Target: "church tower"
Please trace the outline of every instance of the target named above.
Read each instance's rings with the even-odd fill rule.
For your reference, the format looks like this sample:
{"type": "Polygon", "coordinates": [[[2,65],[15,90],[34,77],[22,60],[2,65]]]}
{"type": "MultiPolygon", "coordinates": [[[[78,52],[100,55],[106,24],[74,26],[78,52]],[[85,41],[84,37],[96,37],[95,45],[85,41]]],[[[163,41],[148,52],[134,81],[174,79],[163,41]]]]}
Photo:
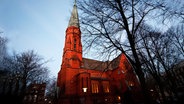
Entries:
{"type": "Polygon", "coordinates": [[[66,32],[65,40],[65,44],[63,52],[63,58],[62,67],[79,68],[80,68],[82,60],[82,50],[81,37],[81,33],[79,23],[78,13],[76,3],[75,3],[73,7],[72,13],[70,18],[68,26],[66,32]]]}
{"type": "Polygon", "coordinates": [[[70,82],[72,81],[74,76],[78,73],[81,67],[82,59],[82,50],[81,37],[81,33],[79,23],[78,13],[76,3],[75,1],[73,8],[69,22],[68,26],[66,30],[65,41],[65,43],[63,51],[63,57],[61,66],[60,70],[58,74],[57,84],[60,88],[60,93],[68,95],[77,93],[75,91],[71,91],[74,89],[70,86],[72,86],[70,82]]]}

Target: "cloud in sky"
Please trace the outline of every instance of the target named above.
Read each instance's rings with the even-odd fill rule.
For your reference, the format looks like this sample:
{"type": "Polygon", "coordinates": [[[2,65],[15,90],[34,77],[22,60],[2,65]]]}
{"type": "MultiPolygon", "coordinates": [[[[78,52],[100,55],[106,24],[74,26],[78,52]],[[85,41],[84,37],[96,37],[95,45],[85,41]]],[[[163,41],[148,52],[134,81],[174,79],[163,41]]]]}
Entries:
{"type": "Polygon", "coordinates": [[[0,3],[0,31],[3,31],[3,34],[1,34],[9,39],[8,45],[9,51],[10,52],[14,51],[18,53],[23,52],[29,50],[33,50],[41,56],[46,60],[50,60],[48,64],[47,65],[50,70],[51,70],[52,74],[52,75],[57,76],[57,71],[58,73],[61,63],[63,46],[64,46],[65,31],[67,27],[69,19],[73,4],[73,0],[1,0],[0,3]]]}

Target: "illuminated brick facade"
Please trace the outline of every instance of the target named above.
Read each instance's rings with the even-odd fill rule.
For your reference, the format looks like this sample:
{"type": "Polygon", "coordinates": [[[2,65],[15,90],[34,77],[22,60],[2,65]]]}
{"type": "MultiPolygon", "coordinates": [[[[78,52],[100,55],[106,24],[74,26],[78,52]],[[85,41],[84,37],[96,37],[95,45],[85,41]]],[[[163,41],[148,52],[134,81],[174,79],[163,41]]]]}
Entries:
{"type": "Polygon", "coordinates": [[[63,52],[63,56],[61,68],[58,74],[57,85],[59,89],[58,94],[58,104],[111,104],[127,102],[131,103],[132,101],[136,102],[139,100],[140,94],[139,96],[140,89],[138,81],[136,76],[133,71],[131,66],[124,54],[119,55],[118,57],[111,61],[104,62],[100,61],[83,58],[82,54],[81,33],[79,23],[77,10],[77,6],[75,5],[74,5],[72,13],[66,33],[65,44],[63,52]]]}

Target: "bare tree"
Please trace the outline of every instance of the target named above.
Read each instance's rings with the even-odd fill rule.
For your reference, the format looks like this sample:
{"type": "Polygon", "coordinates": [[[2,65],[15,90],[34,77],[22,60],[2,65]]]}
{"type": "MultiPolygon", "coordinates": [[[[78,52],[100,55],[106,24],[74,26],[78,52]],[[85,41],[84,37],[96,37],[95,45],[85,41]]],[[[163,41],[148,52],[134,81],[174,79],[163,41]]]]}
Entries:
{"type": "Polygon", "coordinates": [[[49,72],[47,68],[44,65],[45,63],[41,57],[37,55],[34,51],[26,51],[28,52],[24,52],[20,54],[15,55],[15,61],[18,69],[16,70],[18,74],[19,74],[21,78],[22,86],[21,91],[25,92],[26,86],[30,84],[30,83],[37,82],[47,82],[49,77],[48,76],[48,72],[49,72]]]}
{"type": "Polygon", "coordinates": [[[21,103],[21,101],[28,86],[32,83],[49,83],[50,79],[49,75],[49,71],[47,67],[44,65],[49,61],[46,61],[32,50],[31,51],[27,51],[19,54],[14,53],[11,57],[7,52],[7,46],[6,48],[7,40],[7,39],[2,37],[0,37],[0,86],[0,101],[9,101],[9,103],[21,103]]]}
{"type": "Polygon", "coordinates": [[[160,36],[160,33],[157,33],[152,31],[152,33],[150,30],[144,31],[147,29],[142,29],[137,33],[141,36],[140,37],[138,40],[140,41],[139,44],[137,44],[139,55],[141,61],[142,67],[142,69],[147,69],[143,71],[145,71],[152,76],[152,77],[155,81],[159,87],[162,95],[163,100],[165,101],[165,96],[161,80],[161,74],[162,70],[159,66],[159,63],[156,61],[158,61],[155,56],[156,54],[154,50],[158,51],[157,50],[162,46],[161,43],[157,42],[157,44],[153,44],[153,40],[154,42],[158,40],[160,36]]]}
{"type": "Polygon", "coordinates": [[[0,70],[3,70],[3,65],[4,67],[3,62],[6,56],[7,57],[8,56],[7,49],[7,45],[6,47],[7,43],[7,39],[3,37],[0,36],[0,70]]]}
{"type": "MultiPolygon", "coordinates": [[[[141,28],[137,33],[136,44],[137,48],[137,52],[139,52],[139,57],[141,61],[142,69],[145,69],[144,72],[149,74],[148,75],[148,76],[154,79],[155,85],[149,87],[154,87],[159,88],[159,92],[160,92],[162,96],[159,98],[162,98],[164,102],[166,102],[166,98],[164,92],[167,92],[172,98],[172,96],[171,92],[175,94],[175,99],[177,96],[179,100],[178,101],[180,100],[178,96],[177,95],[177,90],[176,92],[177,87],[176,80],[175,82],[176,78],[170,70],[173,69],[174,66],[183,59],[182,54],[182,46],[180,47],[176,45],[181,44],[182,44],[182,42],[183,38],[181,38],[182,32],[174,31],[173,32],[173,28],[171,29],[170,29],[164,33],[154,30],[147,25],[144,25],[146,24],[140,26],[141,28]],[[175,35],[179,33],[181,35],[175,35]]],[[[181,30],[178,31],[182,31],[182,28],[181,30]]],[[[149,85],[151,84],[149,83],[148,83],[149,85]]]]}
{"type": "Polygon", "coordinates": [[[79,7],[82,11],[81,16],[81,20],[83,30],[84,29],[83,33],[84,37],[84,46],[88,46],[87,47],[86,49],[90,49],[92,47],[97,47],[98,51],[102,53],[106,56],[113,56],[122,53],[124,53],[132,64],[136,73],[138,76],[146,99],[145,100],[149,100],[146,87],[144,74],[141,68],[141,63],[138,55],[136,43],[137,34],[136,34],[141,24],[145,21],[149,19],[153,19],[154,17],[159,16],[163,7],[164,7],[164,2],[160,1],[140,0],[92,0],[84,1],[86,0],[82,0],[80,1],[79,2],[79,7]],[[158,14],[157,10],[160,11],[158,14]],[[126,43],[124,43],[124,38],[125,40],[126,43]]]}
{"type": "Polygon", "coordinates": [[[184,1],[180,0],[163,0],[165,5],[162,6],[165,8],[162,8],[163,12],[161,13],[162,17],[161,17],[163,21],[163,22],[167,23],[167,22],[172,20],[174,21],[173,24],[183,23],[184,21],[184,10],[183,12],[184,8],[184,1]]]}
{"type": "Polygon", "coordinates": [[[56,78],[51,78],[48,84],[47,83],[46,92],[46,97],[48,102],[49,104],[49,102],[53,104],[57,104],[57,91],[56,78]]]}
{"type": "Polygon", "coordinates": [[[168,30],[166,33],[167,36],[171,38],[169,39],[174,43],[172,44],[176,47],[174,49],[178,51],[180,54],[180,58],[184,58],[184,25],[183,24],[179,24],[181,25],[178,25],[174,27],[174,26],[169,29],[168,30]]]}
{"type": "Polygon", "coordinates": [[[0,36],[0,86],[1,84],[0,89],[0,95],[1,95],[5,94],[7,90],[5,89],[8,88],[4,85],[6,85],[10,82],[7,80],[7,76],[10,72],[7,70],[6,69],[6,65],[4,64],[7,58],[8,58],[7,48],[6,44],[7,46],[7,39],[3,37],[0,36]]]}

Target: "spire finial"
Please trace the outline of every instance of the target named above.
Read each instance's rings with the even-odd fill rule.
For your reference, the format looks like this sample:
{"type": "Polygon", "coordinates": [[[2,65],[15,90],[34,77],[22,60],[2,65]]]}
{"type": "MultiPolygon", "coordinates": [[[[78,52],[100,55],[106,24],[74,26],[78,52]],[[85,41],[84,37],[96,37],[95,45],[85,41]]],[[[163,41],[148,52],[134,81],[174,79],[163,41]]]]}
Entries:
{"type": "Polygon", "coordinates": [[[79,27],[79,21],[77,8],[76,4],[76,0],[74,0],[74,4],[72,12],[69,23],[68,27],[71,26],[79,27]]]}
{"type": "Polygon", "coordinates": [[[76,6],[77,0],[74,0],[74,6],[76,6]]]}

